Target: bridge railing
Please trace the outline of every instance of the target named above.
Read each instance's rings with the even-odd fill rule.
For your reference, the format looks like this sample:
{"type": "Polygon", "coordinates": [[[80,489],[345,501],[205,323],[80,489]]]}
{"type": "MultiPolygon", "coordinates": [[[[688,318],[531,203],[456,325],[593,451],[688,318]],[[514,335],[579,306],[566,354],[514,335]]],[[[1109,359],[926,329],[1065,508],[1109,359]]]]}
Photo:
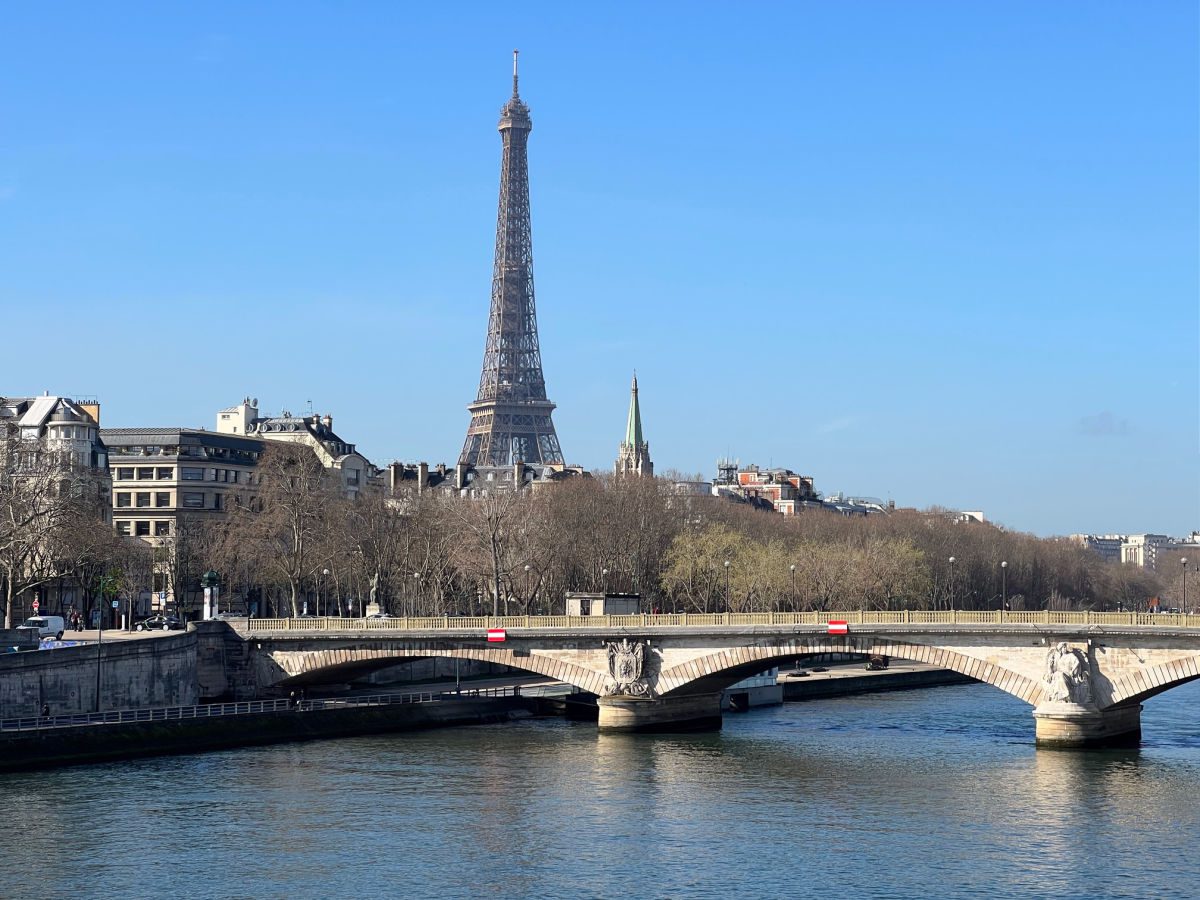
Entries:
{"type": "Polygon", "coordinates": [[[418,692],[340,697],[332,699],[296,699],[292,698],[183,706],[129,709],[67,715],[23,717],[0,720],[0,732],[5,732],[102,725],[174,721],[294,711],[328,710],[374,706],[402,705],[460,700],[464,698],[500,698],[521,696],[521,686],[470,688],[457,691],[418,692]]]}
{"type": "Polygon", "coordinates": [[[978,625],[996,624],[1147,626],[1200,628],[1200,614],[1184,614],[1132,612],[961,610],[853,610],[839,611],[644,614],[581,616],[499,616],[348,618],[321,617],[279,618],[257,618],[239,622],[236,627],[249,633],[290,632],[483,630],[494,629],[626,628],[764,626],[822,626],[831,621],[844,621],[852,625],[978,625]]]}

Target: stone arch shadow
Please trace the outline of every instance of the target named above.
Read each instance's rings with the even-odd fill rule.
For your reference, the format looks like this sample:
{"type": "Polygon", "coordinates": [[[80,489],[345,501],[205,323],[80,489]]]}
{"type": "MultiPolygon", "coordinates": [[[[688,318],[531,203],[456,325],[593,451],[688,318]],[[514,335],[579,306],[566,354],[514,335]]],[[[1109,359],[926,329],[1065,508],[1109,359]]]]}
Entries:
{"type": "Polygon", "coordinates": [[[1101,708],[1135,705],[1173,688],[1200,679],[1200,654],[1174,660],[1151,667],[1134,671],[1114,681],[1101,699],[1101,708]]]}
{"type": "Polygon", "coordinates": [[[456,648],[413,646],[405,648],[353,647],[317,650],[264,651],[271,661],[267,667],[275,674],[259,680],[265,686],[278,687],[340,682],[401,663],[434,657],[489,662],[552,678],[572,685],[586,692],[601,693],[605,675],[557,659],[532,653],[518,656],[511,650],[484,648],[456,648]]]}
{"type": "Polygon", "coordinates": [[[937,646],[878,639],[868,636],[855,636],[852,640],[841,642],[800,637],[773,645],[722,649],[661,671],[657,683],[659,696],[675,696],[720,691],[742,679],[788,659],[836,652],[863,655],[880,654],[948,669],[997,688],[1035,707],[1043,700],[1043,687],[1041,682],[997,665],[937,646]]]}

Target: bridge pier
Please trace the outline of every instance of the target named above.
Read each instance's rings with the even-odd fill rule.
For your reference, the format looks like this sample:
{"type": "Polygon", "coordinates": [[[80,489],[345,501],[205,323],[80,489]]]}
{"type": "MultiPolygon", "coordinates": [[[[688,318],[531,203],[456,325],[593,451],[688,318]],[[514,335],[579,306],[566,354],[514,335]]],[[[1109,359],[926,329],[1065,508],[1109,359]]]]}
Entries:
{"type": "Polygon", "coordinates": [[[1036,724],[1036,745],[1042,747],[1073,748],[1136,744],[1141,737],[1140,719],[1141,705],[1111,708],[1103,711],[1068,703],[1044,703],[1033,711],[1036,724]]]}
{"type": "Polygon", "coordinates": [[[721,692],[710,694],[675,697],[646,698],[620,695],[598,697],[598,728],[607,731],[636,732],[718,731],[722,725],[721,692]]]}

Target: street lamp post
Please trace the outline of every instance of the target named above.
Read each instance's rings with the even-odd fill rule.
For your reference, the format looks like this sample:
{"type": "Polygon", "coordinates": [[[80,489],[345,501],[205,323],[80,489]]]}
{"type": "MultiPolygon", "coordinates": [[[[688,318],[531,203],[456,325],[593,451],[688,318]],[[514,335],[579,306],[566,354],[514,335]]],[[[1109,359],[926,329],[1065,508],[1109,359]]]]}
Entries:
{"type": "Polygon", "coordinates": [[[1183,587],[1181,612],[1186,614],[1188,612],[1187,599],[1187,567],[1188,561],[1186,557],[1181,557],[1180,560],[1183,572],[1183,587]]]}
{"type": "Polygon", "coordinates": [[[795,611],[795,590],[796,568],[796,564],[791,564],[789,568],[790,572],[791,588],[791,603],[792,611],[795,611]]]}
{"type": "Polygon", "coordinates": [[[1008,565],[1007,561],[1002,561],[1000,564],[1002,575],[1002,599],[1001,610],[1007,610],[1008,606],[1007,599],[1007,593],[1006,574],[1008,565]]]}
{"type": "MultiPolygon", "coordinates": [[[[531,570],[531,565],[525,564],[523,568],[525,575],[525,589],[528,595],[530,591],[530,578],[529,574],[531,570]]],[[[527,596],[526,601],[526,611],[527,611],[532,600],[532,596],[527,596]]]]}
{"type": "MultiPolygon", "coordinates": [[[[324,600],[323,604],[324,610],[324,614],[328,616],[328,579],[331,571],[327,568],[323,568],[322,572],[323,580],[323,586],[324,600]]],[[[318,596],[318,603],[319,607],[322,605],[320,596],[318,596]]],[[[322,614],[320,608],[318,610],[318,615],[322,614]]]]}
{"type": "Polygon", "coordinates": [[[608,568],[602,568],[601,573],[601,582],[602,594],[606,594],[606,579],[608,572],[608,568]]]}
{"type": "Polygon", "coordinates": [[[730,607],[730,601],[731,597],[730,592],[730,566],[731,564],[729,560],[725,560],[724,563],[726,587],[725,595],[726,605],[726,611],[729,611],[730,607]]]}
{"type": "Polygon", "coordinates": [[[422,572],[415,572],[413,576],[415,580],[416,590],[413,604],[409,611],[409,615],[415,615],[419,606],[422,582],[422,572]]]}
{"type": "Polygon", "coordinates": [[[954,604],[955,600],[954,593],[954,569],[955,557],[951,556],[948,560],[949,566],[949,605],[950,609],[955,609],[954,604]]]}

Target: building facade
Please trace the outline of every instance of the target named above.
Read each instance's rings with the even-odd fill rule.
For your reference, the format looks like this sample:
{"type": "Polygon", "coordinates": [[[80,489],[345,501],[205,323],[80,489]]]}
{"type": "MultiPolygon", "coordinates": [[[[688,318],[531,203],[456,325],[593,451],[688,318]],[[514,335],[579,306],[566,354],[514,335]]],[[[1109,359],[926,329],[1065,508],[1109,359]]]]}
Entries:
{"type": "Polygon", "coordinates": [[[336,475],[346,496],[354,499],[366,488],[374,470],[370,462],[356,450],[355,445],[342,440],[334,431],[332,415],[294,415],[287,410],[278,416],[263,416],[259,414],[257,398],[245,398],[242,403],[218,412],[216,423],[217,433],[225,435],[251,437],[261,441],[297,444],[309,447],[325,467],[336,475]]]}
{"type": "Polygon", "coordinates": [[[757,466],[751,465],[737,472],[735,490],[743,499],[765,501],[776,511],[786,516],[795,515],[807,503],[820,506],[820,498],[814,489],[814,482],[811,476],[800,475],[788,469],[781,468],[761,469],[757,466]]]}
{"type": "MultiPolygon", "coordinates": [[[[52,478],[58,489],[40,496],[52,505],[59,496],[65,479],[77,499],[82,499],[99,529],[107,528],[112,519],[111,504],[111,481],[108,469],[108,452],[100,432],[100,404],[93,402],[46,394],[38,397],[0,397],[0,431],[5,437],[0,463],[15,483],[23,478],[37,479],[52,478]]],[[[86,592],[84,586],[65,574],[60,562],[56,561],[33,579],[42,581],[13,602],[19,617],[33,610],[25,604],[37,598],[42,612],[65,613],[68,609],[81,606],[86,592]]],[[[49,514],[49,508],[31,495],[27,502],[40,507],[49,514]]],[[[9,511],[28,515],[34,506],[9,511]]],[[[43,560],[54,555],[44,554],[43,560]]]]}
{"type": "Polygon", "coordinates": [[[169,608],[182,613],[193,606],[200,585],[191,583],[208,565],[206,560],[196,558],[198,536],[207,524],[224,518],[235,505],[258,489],[254,470],[264,445],[257,439],[196,429],[174,428],[123,428],[102,430],[108,450],[112,484],[113,526],[118,534],[142,540],[156,551],[153,578],[136,600],[151,609],[169,608]]]}

